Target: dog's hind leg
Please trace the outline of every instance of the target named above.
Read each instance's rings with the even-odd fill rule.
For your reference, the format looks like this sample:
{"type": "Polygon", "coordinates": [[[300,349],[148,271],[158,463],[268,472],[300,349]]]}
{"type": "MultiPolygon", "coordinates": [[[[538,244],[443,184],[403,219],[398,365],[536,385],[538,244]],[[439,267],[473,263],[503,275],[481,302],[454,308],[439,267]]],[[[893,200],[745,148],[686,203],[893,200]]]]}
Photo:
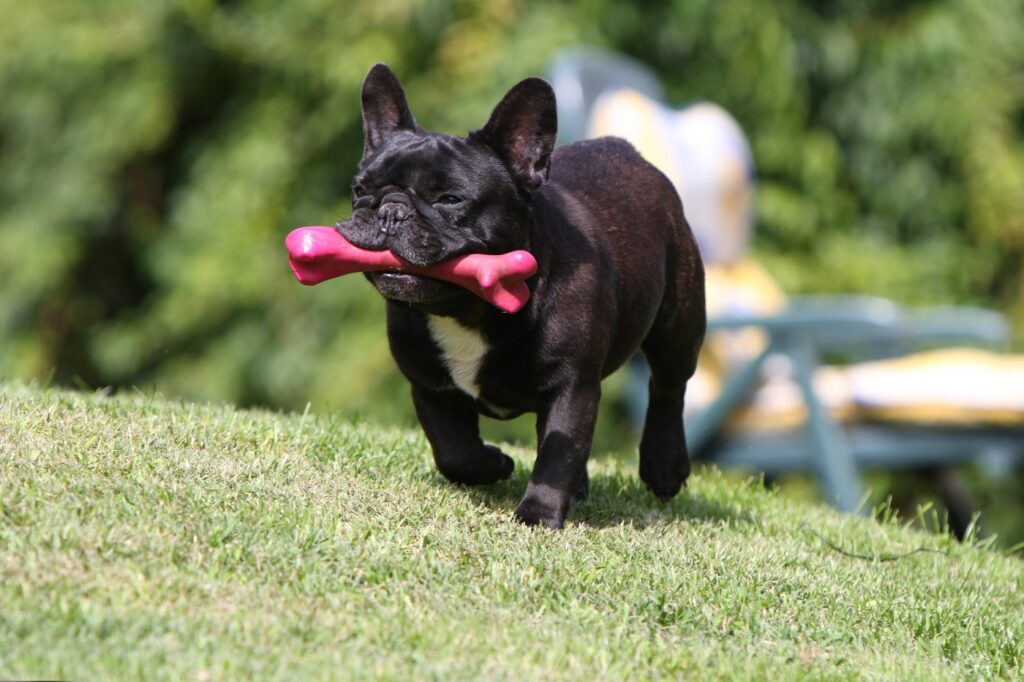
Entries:
{"type": "Polygon", "coordinates": [[[640,461],[640,477],[651,491],[664,501],[676,495],[689,476],[690,467],[684,432],[683,411],[687,381],[695,372],[698,352],[704,336],[703,287],[699,287],[699,291],[689,293],[700,298],[688,304],[699,305],[699,314],[682,314],[676,305],[667,297],[652,328],[641,345],[651,370],[649,386],[649,401],[639,449],[640,461]]]}

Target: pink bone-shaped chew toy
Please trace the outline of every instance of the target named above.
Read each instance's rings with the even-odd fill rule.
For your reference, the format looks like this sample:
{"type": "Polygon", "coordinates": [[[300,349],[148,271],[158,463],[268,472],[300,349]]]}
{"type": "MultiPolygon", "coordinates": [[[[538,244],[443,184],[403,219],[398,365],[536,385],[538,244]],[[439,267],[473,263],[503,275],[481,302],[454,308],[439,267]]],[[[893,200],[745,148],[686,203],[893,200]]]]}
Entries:
{"type": "Polygon", "coordinates": [[[463,287],[507,313],[517,312],[528,300],[530,292],[524,280],[534,274],[537,268],[536,260],[528,251],[520,250],[498,255],[482,254],[469,254],[455,257],[432,266],[424,267],[415,266],[401,259],[389,250],[373,251],[363,249],[350,243],[335,228],[320,226],[295,228],[285,239],[291,269],[300,283],[312,286],[326,280],[355,272],[376,271],[391,271],[423,275],[450,282],[463,287]]]}

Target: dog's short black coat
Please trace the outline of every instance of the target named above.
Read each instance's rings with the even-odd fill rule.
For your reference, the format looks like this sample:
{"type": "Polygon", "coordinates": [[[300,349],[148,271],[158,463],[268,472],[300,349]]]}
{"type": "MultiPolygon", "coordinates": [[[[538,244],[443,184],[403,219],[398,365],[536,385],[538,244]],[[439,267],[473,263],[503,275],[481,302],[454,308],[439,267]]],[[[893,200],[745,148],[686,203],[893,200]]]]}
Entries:
{"type": "Polygon", "coordinates": [[[548,83],[534,77],[518,83],[499,103],[484,127],[463,138],[423,131],[416,123],[395,74],[381,63],[371,69],[363,84],[364,155],[353,183],[353,216],[336,227],[351,242],[368,249],[388,248],[415,265],[429,265],[462,253],[502,253],[525,247],[537,258],[538,272],[527,281],[533,295],[518,314],[505,314],[455,285],[416,275],[374,272],[366,275],[387,300],[388,335],[393,358],[411,383],[414,406],[442,474],[462,484],[488,484],[511,475],[513,460],[479,438],[478,414],[507,418],[531,411],[537,414],[538,453],[533,473],[515,515],[525,523],[562,528],[573,496],[587,495],[587,465],[603,379],[641,348],[651,367],[650,400],[640,445],[640,476],[650,490],[664,500],[675,495],[690,473],[682,420],[686,383],[693,373],[705,330],[704,276],[700,256],[673,185],[626,142],[612,137],[573,143],[552,151],[556,132],[555,97],[548,83]]]}

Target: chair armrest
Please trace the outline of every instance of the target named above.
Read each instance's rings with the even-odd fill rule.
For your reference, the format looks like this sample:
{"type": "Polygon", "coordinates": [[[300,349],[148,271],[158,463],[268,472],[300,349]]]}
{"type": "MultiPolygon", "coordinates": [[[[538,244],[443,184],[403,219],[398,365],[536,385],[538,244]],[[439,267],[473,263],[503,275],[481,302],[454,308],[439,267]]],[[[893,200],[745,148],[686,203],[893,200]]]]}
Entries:
{"type": "Polygon", "coordinates": [[[993,311],[967,307],[945,307],[929,308],[918,311],[907,311],[888,299],[853,295],[849,296],[809,296],[793,298],[786,309],[772,315],[727,314],[709,320],[709,331],[759,327],[778,339],[795,336],[810,340],[820,347],[829,349],[848,348],[876,344],[891,346],[912,346],[957,343],[966,343],[989,346],[1005,346],[1009,339],[1009,326],[1002,315],[993,311]]]}
{"type": "Polygon", "coordinates": [[[956,307],[950,306],[924,309],[908,315],[905,332],[907,336],[924,343],[952,343],[965,342],[994,347],[1004,347],[1010,344],[1010,327],[1004,316],[994,311],[970,307],[956,307]]]}
{"type": "Polygon", "coordinates": [[[893,329],[901,324],[904,316],[902,310],[894,303],[885,299],[862,296],[793,297],[786,309],[774,314],[764,315],[739,313],[722,315],[709,320],[709,330],[737,329],[747,327],[759,327],[774,335],[795,333],[814,336],[855,335],[893,329]]]}

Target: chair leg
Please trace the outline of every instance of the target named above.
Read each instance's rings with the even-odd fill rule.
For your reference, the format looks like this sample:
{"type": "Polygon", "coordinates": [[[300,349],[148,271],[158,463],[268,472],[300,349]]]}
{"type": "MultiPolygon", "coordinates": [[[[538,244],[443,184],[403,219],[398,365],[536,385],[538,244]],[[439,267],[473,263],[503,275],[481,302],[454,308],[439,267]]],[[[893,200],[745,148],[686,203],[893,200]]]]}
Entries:
{"type": "MultiPolygon", "coordinates": [[[[807,427],[811,451],[810,461],[817,470],[817,475],[824,499],[846,513],[857,510],[863,496],[863,488],[852,451],[842,430],[819,400],[813,388],[813,373],[818,364],[818,357],[811,342],[797,343],[795,349],[790,355],[796,368],[797,379],[808,411],[807,427]]],[[[869,509],[860,509],[861,513],[869,513],[869,509]]]]}
{"type": "Polygon", "coordinates": [[[693,418],[692,422],[687,424],[686,433],[688,449],[691,458],[696,459],[702,458],[706,455],[705,448],[721,432],[730,416],[749,396],[759,380],[761,369],[766,359],[775,352],[775,347],[772,343],[757,357],[732,376],[723,388],[718,398],[705,410],[693,418]]]}
{"type": "Polygon", "coordinates": [[[940,466],[929,469],[928,472],[942,498],[948,513],[949,524],[957,540],[962,541],[978,508],[976,503],[967,487],[959,470],[950,466],[940,466]]]}

